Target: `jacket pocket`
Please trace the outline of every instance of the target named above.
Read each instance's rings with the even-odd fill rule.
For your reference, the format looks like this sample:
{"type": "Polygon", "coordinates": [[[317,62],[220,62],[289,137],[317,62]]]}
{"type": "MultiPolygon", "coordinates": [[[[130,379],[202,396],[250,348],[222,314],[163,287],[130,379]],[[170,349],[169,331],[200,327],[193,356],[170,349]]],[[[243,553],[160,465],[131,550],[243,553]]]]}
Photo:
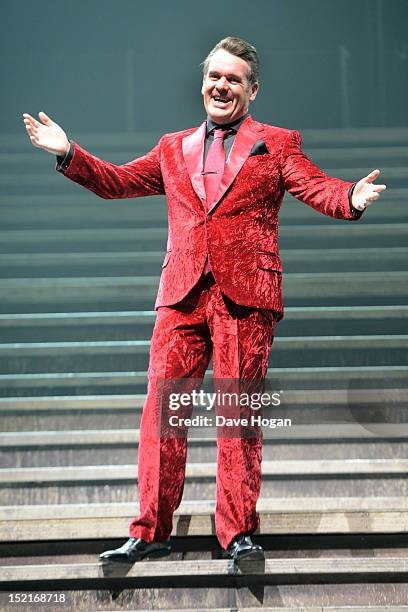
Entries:
{"type": "Polygon", "coordinates": [[[257,264],[259,268],[265,270],[269,270],[281,273],[282,271],[282,266],[280,258],[276,253],[263,251],[257,251],[256,256],[257,260],[257,264]]]}
{"type": "Polygon", "coordinates": [[[162,265],[162,269],[166,267],[168,265],[171,255],[172,251],[167,251],[165,255],[164,260],[162,265]]]}

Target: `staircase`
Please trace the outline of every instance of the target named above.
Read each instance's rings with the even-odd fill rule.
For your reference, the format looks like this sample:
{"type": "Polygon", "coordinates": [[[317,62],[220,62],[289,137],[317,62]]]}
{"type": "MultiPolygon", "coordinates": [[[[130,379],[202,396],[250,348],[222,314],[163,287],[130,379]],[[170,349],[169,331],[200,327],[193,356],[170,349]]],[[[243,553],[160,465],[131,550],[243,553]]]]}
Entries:
{"type": "MultiPolygon", "coordinates": [[[[166,239],[167,226],[165,198],[113,201],[102,200],[53,172],[54,158],[31,148],[25,137],[0,137],[0,410],[2,426],[0,436],[0,610],[184,610],[253,610],[358,612],[364,610],[408,611],[408,425],[407,421],[408,223],[408,129],[304,130],[304,148],[318,165],[334,176],[355,181],[379,166],[388,190],[357,223],[326,218],[287,195],[280,214],[280,245],[284,271],[285,318],[277,327],[268,376],[271,388],[283,391],[279,416],[292,418],[292,427],[264,431],[263,482],[259,507],[261,525],[257,540],[266,550],[266,562],[234,565],[221,557],[214,531],[216,441],[191,433],[184,499],[174,521],[173,554],[165,560],[143,562],[108,573],[97,562],[97,554],[126,540],[128,522],[139,511],[136,484],[139,425],[145,390],[150,336],[155,316],[153,306],[166,239]]],[[[98,156],[120,163],[143,154],[157,141],[156,135],[117,135],[75,136],[76,140],[98,156]]]]}

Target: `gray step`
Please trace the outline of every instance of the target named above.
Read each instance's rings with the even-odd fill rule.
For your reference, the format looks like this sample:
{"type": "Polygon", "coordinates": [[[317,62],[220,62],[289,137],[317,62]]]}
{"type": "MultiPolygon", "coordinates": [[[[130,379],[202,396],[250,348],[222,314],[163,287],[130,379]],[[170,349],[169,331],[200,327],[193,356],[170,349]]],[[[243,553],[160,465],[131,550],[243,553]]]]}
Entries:
{"type": "MultiPolygon", "coordinates": [[[[136,393],[144,392],[147,379],[147,371],[130,372],[86,372],[73,374],[68,372],[44,374],[16,374],[0,375],[0,386],[4,391],[3,395],[44,395],[44,388],[51,388],[54,395],[65,395],[69,390],[75,394],[86,394],[95,395],[95,390],[103,394],[102,388],[110,389],[107,393],[136,393]],[[133,387],[142,387],[144,391],[135,391],[133,387]],[[112,391],[113,388],[120,388],[122,391],[112,391]]],[[[275,388],[297,388],[319,388],[329,389],[362,387],[365,383],[374,385],[380,381],[385,388],[406,386],[408,371],[408,366],[358,366],[354,367],[327,367],[275,368],[268,370],[268,380],[275,384],[275,388]]],[[[207,376],[212,377],[212,371],[208,369],[207,376]]]]}
{"type": "MultiPolygon", "coordinates": [[[[244,576],[231,578],[229,585],[214,579],[216,586],[200,586],[185,584],[179,576],[174,580],[163,580],[157,586],[137,588],[121,579],[115,580],[116,591],[112,590],[112,581],[105,587],[98,581],[93,585],[69,586],[63,581],[59,584],[60,591],[57,595],[62,599],[48,600],[58,602],[58,610],[67,611],[74,609],[80,612],[99,610],[111,612],[119,605],[121,610],[128,610],[145,612],[164,609],[168,612],[197,612],[197,602],[200,604],[199,612],[230,612],[237,609],[241,612],[258,612],[260,597],[263,608],[269,612],[407,612],[408,606],[402,605],[406,600],[406,584],[395,582],[386,582],[386,574],[381,583],[378,575],[374,581],[353,584],[348,581],[347,589],[339,579],[338,584],[306,584],[288,584],[289,580],[283,580],[284,584],[268,584],[266,580],[250,578],[247,585],[244,576]],[[180,603],[190,606],[179,609],[180,603]],[[386,603],[378,604],[379,600],[386,603]],[[146,609],[147,601],[150,607],[146,609]]],[[[32,583],[23,582],[18,584],[19,592],[28,599],[32,590],[32,583]]],[[[36,610],[43,612],[49,610],[51,603],[35,603],[36,610]]],[[[0,601],[8,602],[12,595],[5,593],[0,601]]],[[[86,561],[94,564],[96,555],[86,561]]],[[[51,595],[51,587],[47,585],[51,595]]]]}
{"type": "MultiPolygon", "coordinates": [[[[159,251],[131,251],[129,252],[64,253],[24,253],[2,254],[0,262],[0,274],[1,278],[31,277],[82,276],[133,275],[147,275],[158,274],[163,261],[163,253],[159,251]]],[[[391,247],[385,248],[323,249],[301,249],[283,250],[280,254],[285,272],[341,272],[405,270],[407,266],[408,254],[408,247],[391,247]]]]}
{"type": "MultiPolygon", "coordinates": [[[[408,367],[396,369],[384,368],[382,373],[380,368],[360,368],[356,376],[352,376],[356,369],[334,369],[333,376],[325,382],[325,374],[331,374],[332,368],[305,368],[295,371],[280,369],[276,377],[273,370],[268,371],[272,382],[284,378],[289,385],[295,381],[309,382],[304,374],[310,372],[316,386],[301,388],[285,388],[281,395],[284,404],[303,411],[309,405],[316,407],[340,406],[353,401],[366,407],[390,403],[397,404],[406,400],[406,387],[398,388],[397,383],[399,378],[404,382],[403,376],[408,370],[408,367]],[[350,386],[353,378],[359,382],[358,374],[368,379],[369,375],[382,386],[378,389],[376,386],[355,388],[350,386]],[[388,375],[390,376],[389,385],[383,385],[388,375]],[[339,384],[336,389],[336,379],[339,384]]],[[[0,398],[0,415],[21,414],[26,417],[31,414],[54,413],[94,413],[101,412],[106,413],[111,412],[115,414],[138,411],[142,409],[145,399],[145,394],[103,395],[97,395],[24,397],[0,398]]]]}
{"type": "MultiPolygon", "coordinates": [[[[116,590],[112,590],[112,580],[103,586],[100,581],[81,581],[82,589],[79,585],[69,586],[63,580],[58,583],[60,591],[56,594],[61,599],[49,600],[57,602],[58,610],[67,611],[74,609],[79,612],[102,610],[109,612],[117,609],[146,612],[153,610],[165,610],[169,612],[228,612],[235,610],[242,612],[258,612],[260,598],[263,608],[269,612],[407,612],[408,606],[403,605],[406,600],[406,583],[387,581],[390,577],[386,574],[381,577],[377,575],[368,582],[363,580],[354,584],[347,580],[347,589],[340,579],[335,583],[319,581],[317,576],[312,584],[291,583],[288,577],[279,584],[271,584],[262,578],[240,576],[229,578],[229,583],[214,578],[215,585],[199,586],[182,581],[181,577],[154,582],[152,587],[135,588],[134,582],[118,579],[114,583],[116,590]],[[180,609],[180,603],[190,606],[180,609]],[[148,601],[149,608],[145,609],[148,601]]],[[[26,581],[18,583],[20,597],[33,597],[41,594],[32,592],[32,583],[26,581]]],[[[50,609],[50,603],[35,603],[35,607],[38,612],[44,612],[50,609]]],[[[13,595],[4,593],[1,599],[7,605],[13,595]]],[[[91,559],[87,559],[87,563],[95,563],[96,553],[91,559]]],[[[47,585],[48,594],[53,597],[53,590],[47,585]]],[[[48,563],[56,562],[51,558],[48,563]]],[[[17,583],[13,583],[14,591],[17,583]]],[[[72,565],[72,558],[68,563],[72,565]]]]}
{"type": "MultiPolygon", "coordinates": [[[[106,464],[107,452],[111,464],[129,464],[135,460],[138,446],[139,431],[128,427],[136,422],[139,424],[140,413],[135,414],[117,414],[114,424],[123,429],[108,429],[106,425],[114,420],[111,412],[103,425],[104,429],[84,429],[80,413],[75,423],[77,429],[70,430],[64,429],[49,431],[43,428],[53,426],[55,417],[48,414],[48,422],[40,418],[29,417],[23,426],[27,428],[30,422],[37,421],[37,430],[25,431],[17,426],[22,417],[15,418],[15,431],[0,433],[0,463],[3,468],[15,468],[106,464]]],[[[263,460],[272,460],[278,457],[283,460],[332,459],[393,459],[406,457],[408,450],[408,432],[406,424],[372,423],[356,424],[300,425],[272,430],[264,430],[263,445],[263,460]]],[[[213,462],[216,458],[216,432],[195,430],[190,427],[188,456],[190,462],[213,462]]],[[[94,414],[91,426],[96,427],[100,421],[99,415],[94,414]]]]}
{"type": "MultiPolygon", "coordinates": [[[[124,276],[120,277],[38,278],[0,279],[1,312],[5,313],[20,312],[35,312],[32,308],[39,308],[42,304],[42,310],[54,312],[60,310],[78,310],[87,303],[87,310],[111,310],[113,305],[128,310],[137,306],[141,309],[153,308],[159,280],[157,276],[124,276]]],[[[323,273],[287,273],[284,278],[283,290],[287,306],[323,306],[392,305],[404,304],[408,295],[408,271],[391,271],[381,276],[381,283],[377,272],[340,272],[335,274],[323,273]]]]}
{"type": "MultiPolygon", "coordinates": [[[[155,196],[144,198],[108,201],[100,200],[95,194],[78,194],[74,193],[47,195],[12,195],[0,197],[0,208],[2,216],[2,226],[4,230],[54,229],[117,228],[167,227],[167,204],[164,196],[155,196]]],[[[399,206],[395,200],[396,214],[399,206]]]]}
{"type": "MultiPolygon", "coordinates": [[[[265,461],[270,461],[279,457],[282,460],[296,460],[300,461],[329,459],[334,460],[362,460],[382,458],[391,460],[408,457],[408,440],[400,441],[394,438],[387,440],[374,436],[365,438],[340,440],[335,438],[327,439],[299,439],[283,440],[274,436],[269,438],[264,437],[262,454],[265,461]]],[[[0,450],[0,463],[4,469],[39,467],[46,467],[51,465],[57,467],[69,466],[102,465],[106,464],[108,454],[110,464],[117,465],[129,465],[136,461],[138,449],[137,443],[107,446],[57,447],[20,448],[0,450]]],[[[216,461],[217,451],[215,443],[202,443],[190,436],[188,450],[188,455],[190,463],[207,463],[216,461]]],[[[47,427],[50,423],[38,421],[39,426],[47,427]]],[[[95,426],[98,422],[94,419],[93,423],[88,423],[88,427],[95,426]]],[[[132,426],[134,419],[129,418],[127,424],[132,426]]],[[[79,419],[75,423],[78,427],[79,419]]]]}
{"type": "MultiPolygon", "coordinates": [[[[147,369],[149,360],[150,341],[144,340],[121,340],[123,341],[14,343],[0,344],[0,370],[2,374],[70,371],[74,372],[107,370],[122,371],[135,369],[147,369]]],[[[378,365],[406,365],[408,335],[360,335],[358,336],[317,336],[279,337],[275,338],[269,360],[270,364],[275,364],[281,367],[300,367],[305,363],[311,366],[378,365]]]]}
{"type": "MultiPolygon", "coordinates": [[[[139,443],[139,429],[94,429],[94,430],[34,431],[25,431],[0,433],[0,450],[63,448],[83,448],[135,446],[139,443]]],[[[295,425],[282,431],[274,432],[272,439],[290,441],[297,440],[319,442],[317,441],[376,439],[381,436],[382,439],[408,439],[408,423],[400,424],[393,424],[383,423],[375,425],[368,423],[366,427],[363,422],[354,424],[318,425],[295,425]]],[[[215,437],[197,437],[193,436],[190,442],[196,446],[203,445],[215,446],[216,442],[215,437]]],[[[271,438],[265,438],[267,442],[271,438]]]]}
{"type": "MultiPolygon", "coordinates": [[[[0,251],[4,253],[39,252],[70,252],[74,251],[89,252],[109,250],[116,251],[130,251],[136,247],[165,252],[167,229],[151,227],[113,229],[109,227],[103,229],[63,229],[9,230],[0,232],[0,251]]],[[[378,224],[360,221],[354,222],[337,220],[337,222],[324,227],[324,232],[316,217],[316,225],[290,225],[281,227],[280,242],[282,248],[347,248],[376,247],[380,248],[391,247],[407,247],[408,223],[391,223],[378,224]]]]}
{"type": "MultiPolygon", "coordinates": [[[[347,374],[343,374],[342,370],[347,372],[347,368],[334,370],[335,376],[325,382],[323,378],[325,368],[305,369],[313,374],[315,386],[302,388],[286,388],[280,392],[281,403],[294,409],[304,410],[309,406],[313,406],[316,410],[322,407],[331,407],[356,404],[365,407],[390,404],[397,405],[406,400],[406,387],[397,388],[397,372],[390,368],[384,368],[384,373],[378,368],[360,368],[360,372],[364,371],[364,377],[368,374],[372,375],[375,384],[375,378],[379,384],[385,383],[390,372],[389,384],[379,388],[375,386],[360,386],[360,380],[356,377],[357,384],[352,387],[353,377],[347,378],[347,374]]],[[[111,412],[116,413],[138,411],[144,406],[145,394],[129,394],[127,395],[98,395],[27,397],[19,398],[0,398],[0,414],[7,414],[40,414],[46,412],[86,412],[90,414],[94,412],[111,412]]],[[[290,370],[280,369],[280,374],[270,370],[269,386],[281,381],[282,372],[289,384],[294,383],[290,376],[290,370]]],[[[301,374],[300,370],[295,370],[293,376],[309,383],[301,374]]],[[[207,407],[205,403],[197,407],[203,409],[207,407]]],[[[400,368],[402,376],[407,368],[400,368]]],[[[205,381],[211,378],[206,376],[205,381]]],[[[205,391],[209,391],[205,385],[205,391]]]]}
{"type": "MultiPolygon", "coordinates": [[[[161,587],[165,579],[193,585],[213,585],[217,577],[219,585],[234,585],[238,575],[241,585],[247,584],[248,576],[262,580],[262,584],[278,584],[289,581],[293,584],[301,584],[317,580],[321,583],[332,582],[334,575],[339,582],[370,582],[384,580],[388,582],[408,580],[408,559],[403,557],[361,557],[357,559],[336,557],[332,558],[307,558],[267,559],[263,562],[247,562],[236,568],[231,578],[231,562],[227,560],[152,561],[138,563],[126,571],[122,570],[121,575],[126,575],[126,584],[135,588],[142,588],[148,586],[161,587]]],[[[55,584],[62,588],[65,581],[72,586],[76,584],[83,586],[85,584],[96,586],[98,582],[104,585],[102,568],[99,563],[79,563],[27,566],[1,566],[0,580],[2,584],[8,588],[32,581],[42,585],[45,590],[55,584]]]]}
{"type": "MultiPolygon", "coordinates": [[[[149,362],[150,341],[142,340],[120,340],[118,341],[84,342],[49,342],[0,344],[0,373],[5,374],[14,374],[69,371],[73,372],[96,371],[123,371],[136,369],[140,370],[147,369],[149,362]]],[[[299,367],[306,363],[310,366],[341,366],[364,365],[368,366],[393,365],[407,365],[407,353],[408,335],[375,335],[371,336],[308,336],[275,338],[269,358],[269,365],[294,368],[299,367]]]]}
{"type": "MultiPolygon", "coordinates": [[[[150,338],[156,315],[155,311],[116,311],[112,312],[79,312],[8,314],[0,314],[0,338],[5,342],[125,340],[130,338],[146,340],[150,338]]],[[[320,334],[331,335],[335,332],[346,335],[385,333],[402,334],[407,330],[408,306],[367,306],[363,307],[304,307],[286,307],[284,320],[276,326],[275,333],[277,337],[304,334],[312,335],[315,331],[317,321],[320,334]]]]}
{"type": "MultiPolygon", "coordinates": [[[[136,483],[136,471],[134,478],[125,482],[114,482],[110,481],[97,483],[85,481],[73,484],[65,483],[44,483],[40,485],[23,483],[9,487],[0,488],[1,504],[6,505],[36,505],[81,503],[82,504],[123,502],[135,504],[138,500],[138,495],[136,483]]],[[[266,497],[335,496],[342,497],[353,496],[372,497],[377,495],[382,496],[407,496],[408,489],[406,476],[387,476],[382,477],[358,476],[350,478],[333,478],[329,476],[316,478],[299,476],[288,479],[263,479],[262,484],[261,495],[266,497]]],[[[216,490],[215,479],[192,480],[186,477],[183,492],[183,499],[188,500],[216,497],[216,490]]],[[[78,471],[83,466],[73,466],[78,471]]],[[[100,466],[91,466],[93,470],[100,466]]],[[[135,464],[134,470],[138,469],[135,464]]]]}
{"type": "MultiPolygon", "coordinates": [[[[393,496],[402,497],[408,494],[408,459],[370,459],[328,460],[316,460],[262,461],[262,497],[335,496],[393,496]]],[[[110,503],[114,501],[129,502],[136,500],[137,465],[104,465],[1,469],[0,474],[0,486],[2,505],[58,503],[110,503]]],[[[184,496],[185,500],[211,498],[215,493],[216,463],[187,463],[184,496]]]]}
{"type": "MultiPolygon", "coordinates": [[[[48,229],[122,228],[163,227],[167,225],[167,207],[165,198],[161,196],[116,201],[102,200],[95,195],[81,192],[77,193],[50,195],[33,194],[0,196],[0,205],[3,229],[11,230],[48,229]]],[[[382,194],[380,202],[371,207],[364,217],[363,222],[373,224],[393,222],[407,222],[407,213],[408,189],[395,187],[382,194]]],[[[286,193],[279,214],[280,226],[302,224],[315,224],[336,225],[339,221],[320,213],[305,205],[286,193]]]]}
{"type": "MultiPolygon", "coordinates": [[[[399,442],[394,440],[388,441],[367,438],[360,441],[351,440],[343,441],[334,440],[282,440],[271,438],[264,438],[263,447],[263,457],[265,461],[271,461],[278,457],[282,460],[296,460],[300,461],[329,459],[334,460],[363,460],[381,458],[390,460],[407,457],[408,447],[408,441],[399,442]]],[[[63,448],[19,449],[0,452],[0,463],[4,469],[56,466],[61,467],[66,466],[105,465],[107,460],[107,448],[101,447],[63,448]]],[[[217,451],[215,445],[196,443],[191,437],[188,448],[188,455],[190,463],[207,463],[216,461],[217,451]]],[[[129,465],[136,461],[138,449],[137,444],[132,445],[112,446],[108,449],[109,462],[114,465],[129,465]]]]}
{"type": "MultiPolygon", "coordinates": [[[[262,461],[263,480],[317,479],[322,478],[344,479],[360,477],[375,478],[408,478],[408,459],[401,458],[393,460],[375,459],[344,460],[282,461],[262,461]]],[[[15,487],[23,485],[43,485],[47,483],[59,486],[88,483],[132,483],[135,479],[135,465],[113,465],[47,467],[0,469],[0,487],[15,487]]],[[[216,473],[216,463],[188,463],[186,470],[186,479],[190,481],[201,481],[214,480],[216,473]]]]}
{"type": "MultiPolygon", "coordinates": [[[[256,507],[261,517],[260,534],[395,533],[405,532],[408,510],[407,500],[403,497],[389,498],[385,497],[362,498],[358,497],[332,498],[260,498],[256,507]]],[[[5,542],[56,540],[95,539],[118,538],[125,534],[125,526],[139,511],[138,504],[120,503],[109,504],[62,504],[47,506],[12,506],[0,507],[0,541],[5,542]]],[[[211,519],[215,509],[214,501],[196,500],[198,501],[183,501],[175,514],[173,533],[178,535],[205,536],[214,535],[214,525],[211,519]]]]}

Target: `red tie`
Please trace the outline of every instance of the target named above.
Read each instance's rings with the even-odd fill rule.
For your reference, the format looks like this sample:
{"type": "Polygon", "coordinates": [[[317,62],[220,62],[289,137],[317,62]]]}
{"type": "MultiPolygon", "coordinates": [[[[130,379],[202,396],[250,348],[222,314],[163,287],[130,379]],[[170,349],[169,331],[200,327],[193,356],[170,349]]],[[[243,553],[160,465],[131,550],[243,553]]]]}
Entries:
{"type": "Polygon", "coordinates": [[[215,197],[224,172],[225,160],[225,154],[223,141],[229,131],[228,129],[214,129],[214,138],[208,151],[204,165],[204,183],[206,195],[206,205],[207,211],[209,210],[215,197]]]}
{"type": "MultiPolygon", "coordinates": [[[[230,130],[217,128],[219,129],[214,129],[214,137],[207,154],[204,165],[204,183],[206,195],[206,209],[209,210],[215,197],[224,172],[225,162],[224,139],[230,130]]],[[[204,275],[208,274],[211,270],[209,261],[207,257],[204,269],[204,275]]]]}

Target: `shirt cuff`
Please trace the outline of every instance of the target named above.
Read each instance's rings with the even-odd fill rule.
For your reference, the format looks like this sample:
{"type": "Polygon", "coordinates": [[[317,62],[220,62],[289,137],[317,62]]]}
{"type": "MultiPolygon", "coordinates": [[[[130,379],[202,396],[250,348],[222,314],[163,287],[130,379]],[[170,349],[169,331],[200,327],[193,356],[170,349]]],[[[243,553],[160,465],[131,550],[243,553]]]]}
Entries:
{"type": "Polygon", "coordinates": [[[57,161],[56,166],[56,170],[59,172],[65,172],[69,165],[73,156],[74,152],[74,148],[72,143],[70,141],[70,148],[65,157],[57,155],[56,158],[57,161]]]}
{"type": "Polygon", "coordinates": [[[356,185],[356,183],[354,183],[349,190],[348,194],[350,209],[353,219],[357,219],[356,220],[360,218],[364,212],[364,208],[363,210],[359,210],[355,208],[352,204],[352,197],[354,189],[356,185]]]}

